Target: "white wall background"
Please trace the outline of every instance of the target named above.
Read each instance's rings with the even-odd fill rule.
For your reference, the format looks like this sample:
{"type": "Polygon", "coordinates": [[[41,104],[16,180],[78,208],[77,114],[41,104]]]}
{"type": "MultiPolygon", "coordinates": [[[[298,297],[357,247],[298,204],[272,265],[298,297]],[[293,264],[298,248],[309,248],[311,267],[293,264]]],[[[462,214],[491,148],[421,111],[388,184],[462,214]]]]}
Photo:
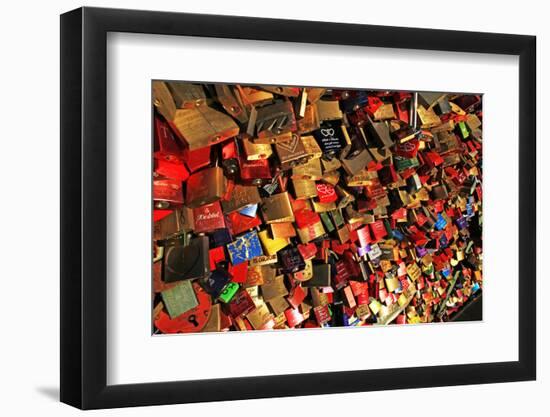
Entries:
{"type": "MultiPolygon", "coordinates": [[[[1,152],[0,175],[2,198],[0,221],[1,269],[0,317],[3,333],[0,344],[0,410],[6,415],[75,415],[77,411],[58,402],[59,292],[59,14],[82,5],[77,1],[59,0],[55,4],[35,1],[5,3],[0,14],[0,67],[2,86],[0,90],[1,152]]],[[[508,4],[465,0],[450,7],[439,1],[414,1],[394,0],[390,2],[345,2],[280,0],[268,2],[241,0],[206,0],[185,4],[180,1],[153,2],[144,0],[102,1],[89,0],[85,5],[221,14],[231,14],[298,19],[530,34],[538,36],[538,149],[539,273],[538,378],[536,382],[321,396],[172,406],[168,407],[99,411],[98,415],[196,415],[278,415],[311,413],[322,415],[367,413],[371,414],[404,413],[412,417],[441,412],[450,417],[472,412],[509,416],[546,409],[546,394],[550,388],[550,366],[545,354],[549,349],[550,331],[543,314],[545,293],[550,292],[550,285],[544,274],[544,256],[549,244],[541,238],[549,235],[550,223],[547,216],[540,215],[549,201],[543,186],[550,178],[549,168],[541,166],[542,156],[550,152],[550,145],[542,140],[542,119],[550,109],[544,98],[550,96],[550,83],[541,76],[550,66],[550,27],[547,23],[544,3],[530,0],[508,4]]]]}

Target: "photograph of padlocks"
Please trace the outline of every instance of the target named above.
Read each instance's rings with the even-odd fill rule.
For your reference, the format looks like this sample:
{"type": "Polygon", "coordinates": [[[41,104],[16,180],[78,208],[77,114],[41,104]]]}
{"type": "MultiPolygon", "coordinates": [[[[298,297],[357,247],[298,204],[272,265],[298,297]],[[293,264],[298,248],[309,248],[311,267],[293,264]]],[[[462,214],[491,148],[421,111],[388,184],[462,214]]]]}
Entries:
{"type": "Polygon", "coordinates": [[[441,323],[482,320],[482,93],[411,91],[275,85],[258,85],[156,80],[152,81],[152,191],[153,197],[152,304],[152,334],[312,329],[441,323]]]}

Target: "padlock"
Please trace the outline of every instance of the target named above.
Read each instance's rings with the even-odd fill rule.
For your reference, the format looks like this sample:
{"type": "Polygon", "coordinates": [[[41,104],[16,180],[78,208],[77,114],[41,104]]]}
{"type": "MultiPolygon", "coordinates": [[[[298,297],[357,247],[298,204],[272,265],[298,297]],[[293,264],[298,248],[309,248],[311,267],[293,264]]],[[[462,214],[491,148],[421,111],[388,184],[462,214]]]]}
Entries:
{"type": "Polygon", "coordinates": [[[389,128],[386,122],[380,122],[372,121],[369,117],[369,122],[365,126],[369,144],[371,144],[376,148],[387,148],[392,146],[395,144],[391,138],[389,128]]]}
{"type": "Polygon", "coordinates": [[[174,162],[176,163],[169,162],[163,159],[155,159],[154,164],[154,177],[160,177],[167,178],[183,182],[187,180],[189,176],[189,173],[186,168],[183,162],[174,162]]]}
{"type": "Polygon", "coordinates": [[[253,137],[263,137],[267,138],[287,133],[296,131],[296,120],[292,105],[289,100],[276,100],[271,103],[260,107],[253,107],[251,111],[247,131],[248,134],[253,137]]]}
{"type": "Polygon", "coordinates": [[[197,233],[211,232],[217,229],[225,228],[225,221],[220,203],[218,201],[200,206],[193,209],[194,231],[197,233]]]}
{"type": "Polygon", "coordinates": [[[275,324],[273,315],[270,311],[266,304],[262,304],[252,311],[245,316],[255,330],[266,330],[271,329],[275,324]]]}
{"type": "Polygon", "coordinates": [[[210,272],[209,249],[209,242],[207,237],[203,236],[192,238],[188,245],[177,244],[166,247],[163,259],[163,269],[162,273],[163,281],[170,282],[185,280],[189,280],[206,277],[210,272]]]}
{"type": "Polygon", "coordinates": [[[336,120],[340,120],[343,118],[343,114],[340,108],[339,102],[336,100],[318,100],[316,104],[319,116],[321,122],[336,120]]]}
{"type": "Polygon", "coordinates": [[[161,295],[163,299],[163,302],[171,318],[177,317],[198,306],[198,301],[190,281],[184,281],[175,286],[162,292],[161,295]]]}
{"type": "Polygon", "coordinates": [[[294,273],[301,270],[305,269],[305,262],[302,257],[297,247],[294,246],[285,248],[277,252],[279,258],[279,262],[281,265],[281,269],[283,273],[294,273]]]}
{"type": "Polygon", "coordinates": [[[294,194],[296,199],[308,199],[313,198],[317,196],[317,189],[315,181],[308,179],[292,179],[292,182],[294,190],[294,194]]]}
{"type": "Polygon", "coordinates": [[[292,179],[303,180],[311,180],[315,181],[320,180],[324,178],[321,166],[321,162],[319,158],[314,158],[303,164],[296,166],[292,169],[292,179]]]}
{"type": "Polygon", "coordinates": [[[301,139],[298,134],[292,134],[291,140],[284,142],[277,143],[274,145],[281,170],[288,170],[306,162],[310,158],[301,139]]]}
{"type": "Polygon", "coordinates": [[[258,191],[258,188],[254,186],[246,186],[237,184],[232,190],[228,198],[224,198],[221,202],[223,208],[223,212],[227,215],[236,211],[240,211],[247,207],[261,203],[261,198],[258,191]]]}
{"type": "Polygon", "coordinates": [[[263,159],[248,161],[241,156],[239,160],[240,172],[240,180],[245,185],[261,186],[269,183],[273,176],[272,170],[268,159],[263,159]]]}
{"type": "Polygon", "coordinates": [[[269,232],[267,230],[263,230],[258,233],[258,235],[265,253],[271,255],[277,254],[280,250],[284,248],[290,244],[289,238],[273,237],[269,236],[269,232]]]}
{"type": "Polygon", "coordinates": [[[302,118],[297,120],[297,126],[299,134],[307,134],[311,132],[320,128],[320,121],[318,112],[316,104],[310,104],[305,106],[304,112],[304,116],[302,118]]]}
{"type": "Polygon", "coordinates": [[[239,236],[231,243],[227,245],[227,247],[232,263],[235,265],[245,262],[255,257],[262,256],[263,252],[257,231],[252,231],[239,236]]]}
{"type": "Polygon", "coordinates": [[[184,159],[184,147],[182,142],[178,139],[177,139],[169,125],[159,117],[155,115],[154,122],[154,155],[156,159],[172,163],[181,163],[184,159]]]}
{"type": "Polygon", "coordinates": [[[273,238],[280,238],[284,239],[294,237],[296,236],[296,231],[292,223],[293,222],[282,222],[278,223],[272,223],[269,225],[269,229],[273,238]]]}
{"type": "Polygon", "coordinates": [[[155,209],[169,209],[181,206],[184,202],[182,188],[182,181],[168,178],[160,178],[153,180],[153,200],[155,209]]]}
{"type": "Polygon", "coordinates": [[[244,137],[241,142],[244,152],[244,154],[247,160],[250,161],[269,158],[273,152],[272,146],[269,144],[263,144],[255,143],[250,140],[244,137]]]}
{"type": "Polygon", "coordinates": [[[181,109],[188,109],[202,106],[207,103],[206,95],[203,86],[200,84],[195,84],[186,82],[168,81],[166,84],[174,100],[176,108],[181,109]]]}
{"type": "Polygon", "coordinates": [[[241,124],[244,125],[248,123],[248,112],[244,103],[236,87],[225,84],[219,83],[215,85],[215,91],[218,99],[226,111],[241,124]]]}
{"type": "Polygon", "coordinates": [[[191,175],[188,180],[186,186],[186,206],[193,208],[220,200],[225,195],[226,180],[223,174],[223,170],[220,167],[217,166],[201,170],[191,175]]]}
{"type": "Polygon", "coordinates": [[[288,295],[288,291],[284,283],[284,275],[277,275],[269,279],[265,278],[263,283],[260,287],[261,293],[264,301],[268,302],[276,298],[283,297],[288,295]]]}
{"type": "Polygon", "coordinates": [[[295,219],[288,193],[287,191],[282,193],[276,194],[267,198],[263,199],[261,207],[262,215],[265,223],[267,224],[281,222],[293,222],[295,219]]]}
{"type": "Polygon", "coordinates": [[[313,135],[317,141],[317,142],[323,153],[323,156],[330,159],[334,157],[346,146],[351,142],[346,128],[339,119],[334,121],[326,121],[321,124],[321,128],[313,132],[313,135]]]}
{"type": "Polygon", "coordinates": [[[305,287],[329,287],[331,284],[331,268],[330,264],[313,264],[313,278],[301,284],[305,287]]]}

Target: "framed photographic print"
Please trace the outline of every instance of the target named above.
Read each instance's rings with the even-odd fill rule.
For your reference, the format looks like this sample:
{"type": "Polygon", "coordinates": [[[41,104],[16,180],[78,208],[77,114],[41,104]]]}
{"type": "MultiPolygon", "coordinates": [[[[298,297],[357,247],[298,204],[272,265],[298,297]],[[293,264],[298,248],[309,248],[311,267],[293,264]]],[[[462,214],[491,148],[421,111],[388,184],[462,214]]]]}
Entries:
{"type": "Polygon", "coordinates": [[[90,8],[83,8],[61,15],[61,226],[61,401],[84,409],[487,383],[535,379],[535,247],[535,38],[528,36],[241,17],[90,8]]]}

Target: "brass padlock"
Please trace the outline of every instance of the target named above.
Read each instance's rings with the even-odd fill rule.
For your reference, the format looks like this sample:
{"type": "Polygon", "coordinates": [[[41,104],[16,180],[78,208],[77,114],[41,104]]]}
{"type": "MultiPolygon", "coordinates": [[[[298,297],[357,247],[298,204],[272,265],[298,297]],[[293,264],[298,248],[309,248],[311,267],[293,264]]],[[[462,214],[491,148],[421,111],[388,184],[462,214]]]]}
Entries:
{"type": "Polygon", "coordinates": [[[248,123],[248,112],[236,87],[225,84],[215,84],[215,91],[218,99],[225,110],[241,124],[244,125],[248,123]]]}
{"type": "Polygon", "coordinates": [[[222,168],[218,167],[210,167],[192,174],[189,178],[186,185],[186,206],[193,208],[220,200],[225,195],[226,183],[222,168]]]}
{"type": "Polygon", "coordinates": [[[173,120],[173,124],[185,140],[191,150],[209,146],[222,142],[239,134],[239,127],[230,116],[229,116],[205,105],[188,109],[180,109],[176,110],[173,120]]]}
{"type": "Polygon", "coordinates": [[[289,197],[288,192],[283,192],[263,199],[261,209],[264,220],[266,224],[281,222],[293,222],[295,219],[289,197]]]}
{"type": "Polygon", "coordinates": [[[241,210],[246,207],[252,205],[261,203],[261,198],[259,194],[257,186],[247,186],[238,184],[234,186],[229,199],[222,199],[221,203],[223,208],[224,214],[228,214],[237,211],[241,210]]]}
{"type": "Polygon", "coordinates": [[[315,181],[307,179],[294,179],[293,177],[292,182],[295,196],[298,200],[302,199],[306,199],[313,198],[317,196],[317,190],[316,186],[315,181]]]}
{"type": "Polygon", "coordinates": [[[340,108],[338,100],[318,100],[316,103],[320,120],[322,121],[340,120],[343,118],[343,114],[340,108]]]}
{"type": "Polygon", "coordinates": [[[303,143],[298,134],[293,134],[290,141],[275,144],[275,150],[280,163],[280,169],[285,170],[290,169],[298,165],[305,163],[309,158],[303,143]]]}
{"type": "Polygon", "coordinates": [[[198,107],[206,104],[207,102],[206,96],[202,85],[185,82],[167,81],[166,84],[172,95],[176,108],[181,109],[188,109],[198,107]]]}

